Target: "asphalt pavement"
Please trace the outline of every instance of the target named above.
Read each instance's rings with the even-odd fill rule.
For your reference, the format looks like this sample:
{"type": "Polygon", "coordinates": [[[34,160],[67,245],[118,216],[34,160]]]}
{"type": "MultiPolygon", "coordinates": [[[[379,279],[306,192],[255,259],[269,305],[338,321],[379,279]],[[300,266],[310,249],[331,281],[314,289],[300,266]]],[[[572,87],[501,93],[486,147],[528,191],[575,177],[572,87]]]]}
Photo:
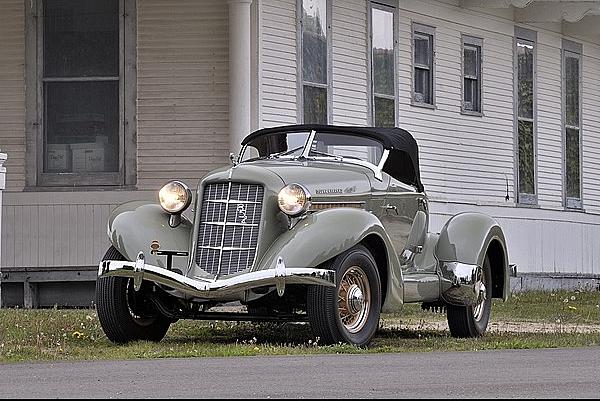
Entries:
{"type": "Polygon", "coordinates": [[[565,349],[511,350],[468,352],[435,352],[384,354],[201,358],[8,364],[0,364],[0,398],[7,398],[596,398],[600,398],[600,347],[565,349]]]}

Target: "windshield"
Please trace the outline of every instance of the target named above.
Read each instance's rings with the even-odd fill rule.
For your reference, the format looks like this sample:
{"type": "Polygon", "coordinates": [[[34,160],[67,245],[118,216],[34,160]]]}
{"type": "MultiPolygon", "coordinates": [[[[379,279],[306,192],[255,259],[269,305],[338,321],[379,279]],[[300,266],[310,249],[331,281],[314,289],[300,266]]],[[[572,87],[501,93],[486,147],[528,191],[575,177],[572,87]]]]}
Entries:
{"type": "Polygon", "coordinates": [[[340,161],[347,160],[358,160],[378,165],[383,153],[383,146],[380,142],[370,138],[340,133],[316,132],[311,140],[311,132],[300,132],[286,133],[282,132],[260,136],[252,140],[246,145],[240,158],[241,162],[267,158],[300,158],[303,154],[309,158],[320,159],[326,158],[340,161]],[[308,144],[309,150],[306,154],[305,148],[308,144]]]}
{"type": "Polygon", "coordinates": [[[252,140],[246,145],[240,158],[241,162],[266,158],[283,157],[293,158],[302,155],[303,150],[311,132],[299,132],[287,133],[283,132],[273,134],[263,135],[252,140]]]}

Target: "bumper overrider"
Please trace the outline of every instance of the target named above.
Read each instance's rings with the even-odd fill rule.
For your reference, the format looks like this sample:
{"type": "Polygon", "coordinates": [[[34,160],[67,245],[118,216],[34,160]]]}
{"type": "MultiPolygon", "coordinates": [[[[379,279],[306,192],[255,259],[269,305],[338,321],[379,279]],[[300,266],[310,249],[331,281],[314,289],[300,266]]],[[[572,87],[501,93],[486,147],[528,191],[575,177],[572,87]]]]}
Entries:
{"type": "Polygon", "coordinates": [[[135,262],[112,260],[102,261],[99,265],[98,277],[105,277],[115,276],[133,278],[135,290],[139,290],[143,280],[161,284],[197,298],[214,299],[234,294],[257,287],[270,286],[276,286],[279,295],[283,296],[286,284],[298,284],[319,285],[335,287],[335,272],[331,270],[311,268],[286,268],[282,257],[278,258],[276,268],[244,273],[231,277],[214,280],[191,278],[164,268],[145,263],[144,253],[140,252],[135,262]]]}

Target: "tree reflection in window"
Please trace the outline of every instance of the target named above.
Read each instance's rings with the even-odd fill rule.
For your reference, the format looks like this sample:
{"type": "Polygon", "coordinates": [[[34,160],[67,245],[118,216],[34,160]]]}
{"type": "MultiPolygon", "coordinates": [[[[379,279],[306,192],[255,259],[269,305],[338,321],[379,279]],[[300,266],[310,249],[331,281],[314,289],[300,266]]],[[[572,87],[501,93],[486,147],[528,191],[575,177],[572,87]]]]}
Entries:
{"type": "Polygon", "coordinates": [[[571,207],[581,208],[580,150],[580,54],[565,50],[564,49],[563,54],[564,81],[563,85],[564,91],[564,101],[565,147],[565,184],[566,206],[571,207]]]}
{"type": "Polygon", "coordinates": [[[373,119],[375,126],[392,127],[396,125],[395,112],[396,105],[395,100],[395,63],[394,40],[394,14],[392,9],[376,8],[372,7],[372,61],[373,119]]]}
{"type": "Polygon", "coordinates": [[[302,72],[304,108],[303,113],[304,123],[317,123],[326,124],[328,120],[327,94],[328,78],[327,39],[327,0],[302,0],[302,72]]]}
{"type": "Polygon", "coordinates": [[[534,112],[534,42],[518,39],[516,52],[517,56],[517,108],[518,130],[518,178],[519,202],[524,203],[534,203],[535,201],[533,197],[536,193],[535,182],[536,178],[535,163],[535,135],[534,112]]]}

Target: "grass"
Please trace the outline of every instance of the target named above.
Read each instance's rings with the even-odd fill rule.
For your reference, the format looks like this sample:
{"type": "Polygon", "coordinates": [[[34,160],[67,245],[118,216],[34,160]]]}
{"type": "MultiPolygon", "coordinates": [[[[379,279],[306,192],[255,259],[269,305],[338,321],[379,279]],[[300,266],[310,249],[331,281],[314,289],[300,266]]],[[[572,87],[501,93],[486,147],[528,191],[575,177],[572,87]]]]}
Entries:
{"type": "Polygon", "coordinates": [[[600,292],[572,292],[514,294],[507,303],[494,301],[492,319],[494,323],[526,324],[531,322],[546,325],[545,333],[492,330],[480,339],[453,339],[446,329],[431,329],[445,321],[445,315],[421,311],[418,305],[408,305],[404,313],[400,315],[386,314],[382,316],[382,325],[368,348],[360,348],[344,344],[325,346],[319,344],[306,324],[256,324],[232,322],[214,322],[180,321],[172,325],[165,339],[159,343],[139,342],[123,345],[115,345],[107,341],[93,309],[63,310],[58,309],[42,310],[0,309],[0,362],[153,358],[262,355],[289,355],[331,353],[371,353],[421,351],[471,351],[489,349],[513,349],[600,346],[600,292]],[[591,332],[575,333],[565,327],[592,326],[591,332]]]}

